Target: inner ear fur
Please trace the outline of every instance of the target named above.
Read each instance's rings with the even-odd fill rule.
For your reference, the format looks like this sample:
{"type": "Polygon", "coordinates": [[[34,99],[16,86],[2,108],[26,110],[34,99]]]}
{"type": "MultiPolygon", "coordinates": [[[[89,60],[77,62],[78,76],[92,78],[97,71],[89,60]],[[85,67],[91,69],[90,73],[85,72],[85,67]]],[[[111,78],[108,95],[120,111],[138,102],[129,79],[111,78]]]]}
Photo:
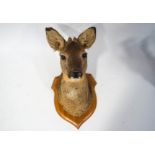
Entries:
{"type": "Polygon", "coordinates": [[[96,28],[95,27],[91,27],[89,28],[79,35],[78,39],[81,45],[85,48],[90,48],[95,41],[96,39],[96,28]]]}
{"type": "Polygon", "coordinates": [[[54,29],[51,27],[47,27],[46,30],[46,34],[47,40],[49,44],[54,50],[63,51],[63,50],[65,46],[65,42],[66,42],[64,38],[58,33],[60,32],[58,32],[54,29]]]}

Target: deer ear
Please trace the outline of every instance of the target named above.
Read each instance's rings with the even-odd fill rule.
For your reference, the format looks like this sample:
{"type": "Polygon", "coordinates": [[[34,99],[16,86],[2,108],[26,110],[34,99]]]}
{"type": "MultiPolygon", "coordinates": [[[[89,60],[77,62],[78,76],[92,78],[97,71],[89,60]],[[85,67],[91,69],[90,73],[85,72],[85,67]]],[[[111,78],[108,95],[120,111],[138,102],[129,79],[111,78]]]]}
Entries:
{"type": "Polygon", "coordinates": [[[62,50],[64,49],[65,45],[65,41],[63,37],[54,29],[50,27],[49,27],[47,28],[46,29],[46,34],[49,45],[55,50],[63,51],[62,50]]]}
{"type": "Polygon", "coordinates": [[[78,39],[81,45],[85,48],[90,48],[95,41],[96,37],[96,28],[95,27],[91,27],[89,28],[79,35],[78,39]]]}

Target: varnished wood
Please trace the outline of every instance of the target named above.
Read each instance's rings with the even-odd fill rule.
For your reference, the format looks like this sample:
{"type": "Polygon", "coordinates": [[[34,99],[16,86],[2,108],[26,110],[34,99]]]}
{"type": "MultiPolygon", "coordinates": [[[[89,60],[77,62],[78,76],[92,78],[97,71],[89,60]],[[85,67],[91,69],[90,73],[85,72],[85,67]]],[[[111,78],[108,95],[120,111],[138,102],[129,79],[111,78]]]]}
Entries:
{"type": "Polygon", "coordinates": [[[58,102],[58,86],[61,80],[62,75],[61,75],[57,77],[56,76],[53,82],[52,87],[52,88],[54,91],[54,102],[57,113],[65,120],[69,122],[74,125],[78,130],[82,124],[92,115],[95,110],[97,101],[95,90],[96,81],[94,79],[91,74],[86,74],[86,76],[88,80],[88,84],[92,92],[92,100],[86,112],[81,115],[80,117],[76,117],[69,114],[64,110],[62,105],[58,102]]]}

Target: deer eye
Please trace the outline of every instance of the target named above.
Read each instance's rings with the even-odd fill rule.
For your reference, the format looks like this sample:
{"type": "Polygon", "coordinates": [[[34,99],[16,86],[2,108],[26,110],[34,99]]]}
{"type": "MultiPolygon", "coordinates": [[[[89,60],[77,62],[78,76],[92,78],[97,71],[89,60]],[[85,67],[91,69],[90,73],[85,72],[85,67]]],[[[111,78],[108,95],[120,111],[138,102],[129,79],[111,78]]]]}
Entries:
{"type": "Polygon", "coordinates": [[[87,53],[83,53],[82,56],[83,58],[87,58],[87,53]]]}
{"type": "Polygon", "coordinates": [[[61,59],[62,60],[66,60],[66,57],[64,55],[60,55],[61,59]]]}

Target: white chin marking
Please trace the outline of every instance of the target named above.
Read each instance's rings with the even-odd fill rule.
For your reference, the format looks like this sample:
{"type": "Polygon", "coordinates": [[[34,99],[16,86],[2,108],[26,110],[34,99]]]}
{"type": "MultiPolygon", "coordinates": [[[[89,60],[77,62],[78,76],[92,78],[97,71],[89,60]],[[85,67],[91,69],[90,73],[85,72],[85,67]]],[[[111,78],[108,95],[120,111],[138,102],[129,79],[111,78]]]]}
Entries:
{"type": "Polygon", "coordinates": [[[70,77],[71,80],[76,81],[81,79],[81,77],[76,78],[72,77],[70,77]]]}

